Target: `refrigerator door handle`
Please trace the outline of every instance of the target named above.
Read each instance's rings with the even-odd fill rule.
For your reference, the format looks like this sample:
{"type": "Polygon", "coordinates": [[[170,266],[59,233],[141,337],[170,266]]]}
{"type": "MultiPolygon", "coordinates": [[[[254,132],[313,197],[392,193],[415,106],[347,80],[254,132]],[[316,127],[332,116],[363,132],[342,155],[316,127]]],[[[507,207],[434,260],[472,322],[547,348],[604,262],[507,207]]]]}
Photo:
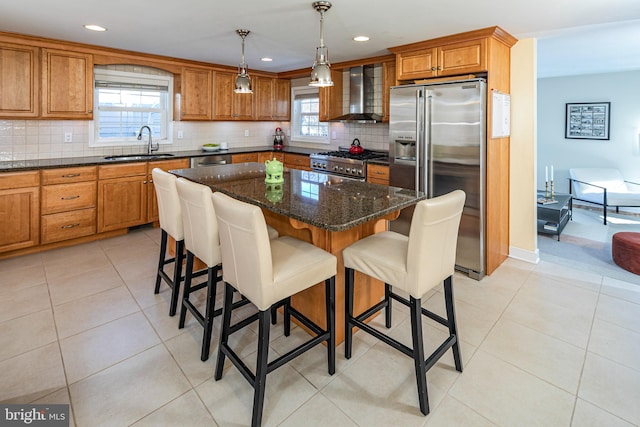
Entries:
{"type": "Polygon", "coordinates": [[[425,190],[428,198],[432,198],[434,195],[434,179],[433,174],[434,170],[433,161],[434,157],[433,152],[433,146],[431,142],[431,127],[432,125],[431,120],[432,98],[431,92],[427,90],[424,105],[425,137],[424,142],[425,168],[426,170],[425,177],[429,177],[425,190]]]}
{"type": "Polygon", "coordinates": [[[422,138],[422,133],[424,128],[423,117],[421,113],[421,109],[423,104],[423,95],[422,90],[418,89],[416,92],[416,130],[415,153],[415,187],[414,187],[416,191],[420,191],[425,190],[420,187],[420,175],[421,155],[421,151],[420,147],[423,141],[422,138]]]}

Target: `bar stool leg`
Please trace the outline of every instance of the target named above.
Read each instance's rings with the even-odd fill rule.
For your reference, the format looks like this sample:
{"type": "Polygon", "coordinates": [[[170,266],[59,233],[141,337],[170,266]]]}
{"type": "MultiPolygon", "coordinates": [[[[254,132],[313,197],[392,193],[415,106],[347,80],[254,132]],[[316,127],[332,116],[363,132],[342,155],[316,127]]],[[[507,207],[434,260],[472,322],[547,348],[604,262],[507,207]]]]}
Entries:
{"type": "Polygon", "coordinates": [[[413,355],[415,368],[420,410],[426,416],[429,412],[429,407],[426,378],[426,365],[423,345],[422,326],[422,314],[421,299],[410,296],[410,309],[413,349],[413,355]]]}
{"type": "Polygon", "coordinates": [[[170,310],[169,315],[173,317],[176,313],[179,297],[179,293],[181,280],[182,270],[182,265],[184,258],[184,240],[179,240],[181,241],[176,241],[175,250],[174,273],[172,291],[170,310]]]}
{"type": "Polygon", "coordinates": [[[167,246],[168,235],[166,231],[162,229],[161,232],[161,240],[158,265],[157,274],[154,293],[158,294],[160,290],[160,286],[162,278],[161,279],[160,271],[162,270],[165,263],[165,259],[167,246]]]}
{"type": "Polygon", "coordinates": [[[204,361],[208,360],[211,342],[211,338],[215,313],[215,301],[217,286],[218,273],[219,267],[217,266],[212,268],[208,268],[207,289],[207,297],[204,324],[203,340],[201,354],[201,360],[204,361]]]}
{"type": "Polygon", "coordinates": [[[233,296],[234,290],[232,286],[226,283],[225,284],[223,310],[223,315],[217,361],[215,375],[214,377],[216,381],[221,379],[224,367],[225,355],[224,349],[228,346],[228,341],[230,326],[232,306],[233,304],[233,296]]]}
{"type": "Polygon", "coordinates": [[[445,302],[449,332],[451,336],[455,336],[456,340],[452,347],[452,348],[456,370],[460,372],[463,370],[459,345],[459,338],[457,333],[457,329],[454,305],[454,301],[452,285],[452,278],[450,275],[444,282],[445,302]]]}
{"type": "Polygon", "coordinates": [[[271,311],[268,309],[258,313],[259,324],[258,351],[257,355],[256,370],[254,388],[254,396],[252,422],[252,427],[257,427],[261,425],[262,416],[264,401],[266,386],[266,379],[268,368],[268,353],[269,339],[271,311]]]}
{"type": "Polygon", "coordinates": [[[329,279],[325,280],[325,292],[326,314],[326,328],[329,333],[329,338],[327,343],[328,373],[332,376],[335,372],[335,359],[336,361],[335,344],[336,339],[335,336],[335,275],[329,279]]]}
{"type": "Polygon", "coordinates": [[[385,309],[385,324],[386,328],[391,328],[392,324],[392,301],[391,294],[392,292],[391,285],[385,282],[385,300],[386,304],[385,309]]]}
{"type": "Polygon", "coordinates": [[[188,301],[191,291],[191,286],[193,274],[193,270],[194,256],[191,252],[187,251],[186,260],[185,283],[183,293],[183,303],[181,309],[179,323],[179,329],[184,328],[185,321],[186,319],[187,305],[184,301],[188,301]]]}
{"type": "Polygon", "coordinates": [[[345,268],[345,311],[346,309],[345,318],[345,331],[344,340],[345,358],[350,359],[352,352],[352,330],[353,326],[350,321],[353,317],[354,282],[354,270],[349,268],[345,268]]]}
{"type": "Polygon", "coordinates": [[[284,336],[288,337],[289,335],[290,337],[291,322],[290,307],[291,298],[289,297],[285,299],[285,301],[283,307],[284,332],[284,336]]]}

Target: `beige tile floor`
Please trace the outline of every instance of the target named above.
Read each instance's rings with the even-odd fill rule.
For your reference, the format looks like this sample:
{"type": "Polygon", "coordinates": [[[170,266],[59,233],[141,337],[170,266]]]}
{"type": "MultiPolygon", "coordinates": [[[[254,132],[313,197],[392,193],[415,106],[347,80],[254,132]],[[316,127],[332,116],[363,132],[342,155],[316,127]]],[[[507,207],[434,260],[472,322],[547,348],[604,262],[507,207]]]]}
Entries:
{"type": "MultiPolygon", "coordinates": [[[[268,376],[264,421],[266,426],[640,426],[640,286],[547,262],[535,265],[509,259],[494,274],[478,282],[456,274],[454,285],[465,372],[456,373],[449,353],[427,374],[431,412],[426,418],[419,413],[411,360],[370,337],[356,333],[353,359],[345,360],[339,346],[336,375],[327,375],[325,351],[318,347],[268,376]]],[[[178,317],[168,317],[169,290],[165,285],[159,296],[152,293],[160,230],[147,228],[113,239],[0,261],[0,401],[18,403],[70,403],[75,426],[242,426],[250,423],[252,389],[236,369],[227,366],[220,382],[213,379],[218,321],[209,362],[199,361],[201,328],[190,318],[184,330],[177,329],[178,317]]],[[[283,337],[281,324],[274,327],[271,345],[274,354],[293,347],[305,334],[295,326],[290,337],[283,337]]],[[[392,336],[410,343],[407,312],[395,306],[392,336]]],[[[255,356],[255,328],[233,340],[252,367],[255,356]]],[[[442,328],[424,320],[425,341],[435,343],[445,335],[442,328]]],[[[425,307],[443,313],[443,293],[436,291],[424,298],[425,307]]]]}

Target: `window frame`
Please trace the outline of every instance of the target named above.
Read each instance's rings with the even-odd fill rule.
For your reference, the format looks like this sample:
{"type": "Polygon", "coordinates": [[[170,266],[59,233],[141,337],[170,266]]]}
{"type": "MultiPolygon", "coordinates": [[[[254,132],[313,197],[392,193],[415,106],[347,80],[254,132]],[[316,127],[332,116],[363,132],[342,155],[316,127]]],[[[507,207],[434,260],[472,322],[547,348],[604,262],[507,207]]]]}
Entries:
{"type": "MultiPolygon", "coordinates": [[[[297,142],[315,143],[324,144],[330,144],[330,130],[329,123],[325,122],[318,122],[327,128],[327,135],[317,137],[300,135],[300,116],[301,112],[298,111],[299,105],[296,101],[296,95],[307,95],[311,94],[316,95],[319,102],[319,92],[318,88],[303,86],[291,87],[291,140],[297,142]]],[[[319,111],[318,113],[318,120],[319,118],[319,111]]]]}
{"type": "MultiPolygon", "coordinates": [[[[165,144],[173,144],[173,74],[162,75],[150,74],[142,72],[119,71],[115,70],[100,68],[95,68],[93,85],[94,95],[94,110],[93,119],[89,125],[89,147],[112,147],[135,146],[146,146],[148,140],[145,132],[145,137],[139,142],[136,136],[128,137],[106,138],[100,138],[98,134],[99,126],[99,88],[96,87],[96,80],[101,81],[112,81],[117,83],[147,85],[167,85],[167,105],[165,110],[165,120],[166,124],[163,128],[164,135],[152,135],[154,143],[165,144]]],[[[115,107],[108,107],[107,109],[113,111],[135,111],[135,109],[122,109],[115,107]]],[[[144,108],[137,111],[149,111],[149,109],[144,108]]]]}

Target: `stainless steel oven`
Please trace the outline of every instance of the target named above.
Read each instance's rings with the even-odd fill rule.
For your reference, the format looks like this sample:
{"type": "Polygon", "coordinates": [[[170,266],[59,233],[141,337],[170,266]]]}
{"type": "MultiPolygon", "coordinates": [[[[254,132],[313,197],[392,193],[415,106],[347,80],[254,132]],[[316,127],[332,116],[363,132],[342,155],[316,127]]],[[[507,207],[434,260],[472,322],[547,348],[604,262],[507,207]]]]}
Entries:
{"type": "Polygon", "coordinates": [[[223,164],[231,164],[231,154],[217,154],[215,155],[209,155],[196,157],[192,157],[190,163],[191,168],[202,166],[218,165],[223,164]]]}
{"type": "Polygon", "coordinates": [[[316,153],[310,155],[310,166],[312,170],[330,173],[330,174],[365,180],[367,173],[367,161],[387,157],[389,153],[380,151],[366,150],[358,154],[351,154],[347,147],[342,147],[337,151],[332,151],[316,153]]]}

